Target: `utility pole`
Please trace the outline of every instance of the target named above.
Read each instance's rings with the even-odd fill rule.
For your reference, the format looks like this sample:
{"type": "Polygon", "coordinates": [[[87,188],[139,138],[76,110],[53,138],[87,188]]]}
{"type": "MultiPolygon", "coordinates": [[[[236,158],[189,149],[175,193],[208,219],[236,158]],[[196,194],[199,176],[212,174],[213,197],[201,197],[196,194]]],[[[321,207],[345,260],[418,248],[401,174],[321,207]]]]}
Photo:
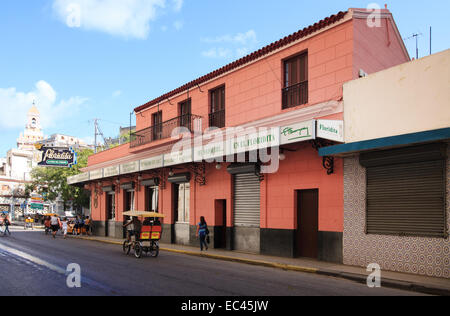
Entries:
{"type": "Polygon", "coordinates": [[[405,39],[405,40],[409,40],[410,39],[415,38],[416,42],[416,59],[419,59],[419,52],[418,41],[418,37],[424,35],[421,33],[416,33],[414,34],[410,37],[405,39]]]}
{"type": "Polygon", "coordinates": [[[98,123],[99,119],[94,119],[95,135],[95,153],[97,153],[97,136],[102,136],[102,138],[104,142],[105,146],[108,146],[109,148],[109,145],[107,141],[104,136],[104,135],[101,130],[98,123]]]}
{"type": "Polygon", "coordinates": [[[98,119],[94,119],[95,134],[94,138],[95,138],[94,142],[95,150],[94,152],[96,155],[97,151],[97,129],[98,119]]]}

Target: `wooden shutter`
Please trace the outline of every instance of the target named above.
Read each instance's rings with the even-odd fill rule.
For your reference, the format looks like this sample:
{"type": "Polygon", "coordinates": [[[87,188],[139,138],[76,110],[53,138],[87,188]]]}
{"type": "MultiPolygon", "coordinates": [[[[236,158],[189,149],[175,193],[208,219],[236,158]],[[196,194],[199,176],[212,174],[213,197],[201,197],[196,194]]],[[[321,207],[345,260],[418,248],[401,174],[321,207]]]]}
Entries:
{"type": "Polygon", "coordinates": [[[445,205],[446,195],[445,185],[446,163],[446,149],[444,144],[433,144],[424,146],[406,148],[361,155],[360,160],[361,164],[367,168],[367,204],[366,231],[370,234],[387,234],[438,237],[445,237],[447,233],[446,222],[446,209],[445,205]]]}

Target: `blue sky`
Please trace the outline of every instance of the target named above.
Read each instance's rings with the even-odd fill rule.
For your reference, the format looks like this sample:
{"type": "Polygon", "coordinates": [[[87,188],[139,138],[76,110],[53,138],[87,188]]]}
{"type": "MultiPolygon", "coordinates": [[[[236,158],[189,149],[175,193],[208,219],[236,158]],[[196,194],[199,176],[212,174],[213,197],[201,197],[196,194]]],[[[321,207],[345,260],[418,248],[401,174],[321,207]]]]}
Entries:
{"type": "MultiPolygon", "coordinates": [[[[372,1],[239,0],[33,0],[1,0],[0,8],[0,157],[5,156],[8,149],[16,147],[16,139],[24,127],[27,112],[34,98],[41,112],[45,135],[61,133],[93,140],[94,128],[92,120],[99,117],[101,127],[106,137],[118,135],[119,126],[128,126],[130,113],[136,107],[179,86],[332,14],[354,7],[366,8],[372,1]]],[[[419,40],[420,56],[427,55],[429,50],[429,27],[433,26],[433,52],[449,49],[450,27],[447,15],[450,10],[450,2],[446,0],[434,0],[430,2],[395,0],[388,4],[403,37],[408,38],[414,33],[423,33],[419,40]]],[[[415,41],[411,39],[405,41],[411,56],[415,56],[415,41]]]]}

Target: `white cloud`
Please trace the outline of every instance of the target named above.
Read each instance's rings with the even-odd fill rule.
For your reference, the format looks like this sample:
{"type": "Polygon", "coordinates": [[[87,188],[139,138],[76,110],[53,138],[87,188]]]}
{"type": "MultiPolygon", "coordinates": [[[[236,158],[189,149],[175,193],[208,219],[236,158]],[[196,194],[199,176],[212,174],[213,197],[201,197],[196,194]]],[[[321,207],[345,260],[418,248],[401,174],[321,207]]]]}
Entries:
{"type": "Polygon", "coordinates": [[[212,38],[203,38],[202,41],[206,43],[229,43],[234,44],[245,45],[256,44],[257,42],[257,38],[256,33],[254,30],[250,30],[245,33],[239,33],[235,35],[229,35],[229,34],[212,38]]]}
{"type": "Polygon", "coordinates": [[[172,0],[173,4],[173,7],[176,12],[182,11],[180,10],[182,9],[184,0],[172,0]]]}
{"type": "MultiPolygon", "coordinates": [[[[53,9],[60,20],[70,27],[79,27],[86,30],[92,30],[104,32],[112,35],[127,38],[147,39],[150,29],[150,22],[155,20],[158,14],[158,10],[165,8],[166,0],[53,0],[53,9]]],[[[178,0],[173,3],[175,10],[180,10],[184,1],[178,0]]]]}
{"type": "Polygon", "coordinates": [[[179,31],[183,28],[184,24],[182,21],[175,21],[174,24],[174,28],[178,31],[179,31]]]}
{"type": "Polygon", "coordinates": [[[244,56],[248,54],[258,43],[256,32],[254,30],[250,30],[244,33],[240,33],[233,35],[229,34],[212,38],[202,38],[201,41],[205,43],[212,44],[219,44],[222,46],[212,48],[208,50],[202,52],[202,56],[210,58],[224,58],[235,57],[239,58],[244,56]]]}
{"type": "Polygon", "coordinates": [[[206,51],[204,51],[202,52],[202,56],[209,58],[229,58],[233,56],[232,50],[224,48],[218,47],[220,48],[212,48],[206,51]]]}
{"type": "Polygon", "coordinates": [[[122,95],[122,91],[121,90],[117,90],[113,92],[112,96],[115,98],[120,97],[118,96],[122,95]]]}
{"type": "Polygon", "coordinates": [[[0,126],[7,129],[22,128],[25,126],[27,117],[26,116],[34,100],[41,116],[41,124],[43,128],[53,127],[62,121],[77,113],[80,108],[88,99],[80,97],[72,97],[66,100],[57,101],[57,94],[51,85],[42,80],[36,83],[34,90],[27,92],[19,92],[14,88],[0,89],[0,110],[2,114],[0,117],[0,126]]]}

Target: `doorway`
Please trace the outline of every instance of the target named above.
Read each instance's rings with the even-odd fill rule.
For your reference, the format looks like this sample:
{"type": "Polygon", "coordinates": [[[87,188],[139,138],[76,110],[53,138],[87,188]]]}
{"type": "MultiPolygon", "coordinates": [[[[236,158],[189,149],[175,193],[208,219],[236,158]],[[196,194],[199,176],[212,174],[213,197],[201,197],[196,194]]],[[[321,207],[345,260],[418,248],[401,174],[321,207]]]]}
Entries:
{"type": "Polygon", "coordinates": [[[319,191],[315,189],[313,190],[300,190],[296,191],[297,219],[297,223],[296,238],[295,242],[296,246],[296,253],[298,257],[304,257],[318,259],[318,203],[319,191]]]}
{"type": "Polygon", "coordinates": [[[227,208],[227,204],[225,199],[221,200],[215,200],[215,214],[216,224],[214,234],[214,248],[224,249],[227,248],[227,243],[226,245],[227,237],[227,214],[226,210],[227,208]]]}

